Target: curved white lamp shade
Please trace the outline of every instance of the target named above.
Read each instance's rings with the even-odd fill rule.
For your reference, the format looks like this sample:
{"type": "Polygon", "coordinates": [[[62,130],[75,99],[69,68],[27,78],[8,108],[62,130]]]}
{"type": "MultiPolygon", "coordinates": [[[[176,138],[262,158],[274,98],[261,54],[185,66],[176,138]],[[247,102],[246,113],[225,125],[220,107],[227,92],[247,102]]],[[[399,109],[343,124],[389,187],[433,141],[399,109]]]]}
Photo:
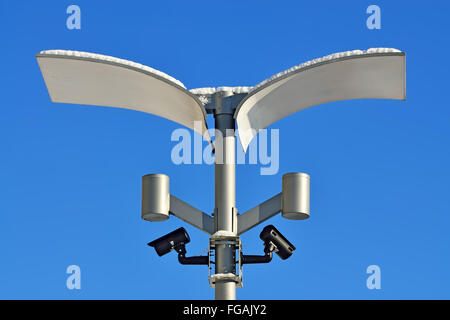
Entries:
{"type": "Polygon", "coordinates": [[[246,97],[242,100],[235,113],[241,143],[245,151],[252,140],[260,130],[289,115],[313,106],[329,102],[354,99],[391,99],[402,100],[406,99],[405,78],[405,53],[395,49],[377,48],[364,51],[356,50],[331,55],[305,63],[278,74],[252,88],[246,97]]]}
{"type": "Polygon", "coordinates": [[[136,110],[156,115],[173,121],[195,130],[202,134],[209,142],[211,140],[207,130],[206,119],[206,112],[202,104],[195,95],[186,90],[181,82],[157,70],[130,61],[102,55],[83,52],[60,50],[47,50],[37,55],[37,59],[51,99],[54,102],[114,107],[136,110]]]}

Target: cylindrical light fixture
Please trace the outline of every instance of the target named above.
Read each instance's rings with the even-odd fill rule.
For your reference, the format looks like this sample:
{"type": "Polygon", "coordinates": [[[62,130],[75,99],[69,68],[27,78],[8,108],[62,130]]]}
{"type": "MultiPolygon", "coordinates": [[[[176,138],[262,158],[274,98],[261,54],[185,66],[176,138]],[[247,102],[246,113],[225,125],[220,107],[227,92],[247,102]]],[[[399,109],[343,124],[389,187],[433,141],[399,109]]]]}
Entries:
{"type": "Polygon", "coordinates": [[[310,176],[305,173],[288,173],[283,175],[282,180],[282,217],[293,220],[301,220],[309,218],[310,212],[310,176]]]}
{"type": "Polygon", "coordinates": [[[169,217],[170,202],[169,181],[169,176],[162,174],[149,174],[142,177],[142,219],[154,222],[167,220],[169,217]]]}

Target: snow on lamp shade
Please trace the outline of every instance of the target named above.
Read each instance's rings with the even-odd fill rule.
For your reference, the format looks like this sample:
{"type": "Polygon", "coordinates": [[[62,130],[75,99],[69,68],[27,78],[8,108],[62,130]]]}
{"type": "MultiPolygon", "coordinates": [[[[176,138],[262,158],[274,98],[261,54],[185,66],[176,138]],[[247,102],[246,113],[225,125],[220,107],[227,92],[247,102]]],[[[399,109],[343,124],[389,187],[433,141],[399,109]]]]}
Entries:
{"type": "Polygon", "coordinates": [[[310,176],[305,173],[287,173],[282,176],[282,217],[292,220],[301,220],[309,218],[310,214],[310,176]]]}
{"type": "Polygon", "coordinates": [[[130,109],[156,115],[173,121],[197,131],[204,136],[206,140],[210,141],[206,123],[206,112],[202,104],[196,96],[188,91],[180,81],[158,70],[130,61],[103,55],[83,52],[63,50],[48,50],[40,52],[36,57],[46,84],[52,102],[113,107],[130,109]]]}
{"type": "Polygon", "coordinates": [[[153,114],[176,122],[201,133],[211,143],[206,122],[206,105],[212,101],[211,97],[216,94],[243,95],[242,99],[238,105],[234,114],[239,132],[241,144],[246,152],[251,141],[262,129],[287,116],[310,107],[330,102],[355,99],[389,99],[402,100],[406,99],[405,53],[399,50],[390,48],[373,48],[366,50],[355,50],[336,53],[306,62],[276,74],[252,87],[227,87],[186,89],[180,81],[158,70],[130,61],[108,56],[84,52],[61,50],[49,50],[40,52],[37,57],[48,91],[53,102],[71,103],[125,108],[153,114]]]}
{"type": "Polygon", "coordinates": [[[169,181],[169,176],[162,174],[149,174],[142,177],[142,219],[154,222],[167,220],[169,217],[170,204],[169,181]]]}
{"type": "Polygon", "coordinates": [[[287,116],[310,107],[330,102],[357,99],[387,99],[402,100],[406,99],[405,70],[405,53],[396,49],[384,48],[374,48],[363,51],[357,50],[338,53],[330,55],[304,63],[277,74],[253,87],[239,105],[234,115],[239,129],[239,137],[245,152],[253,138],[263,129],[277,121],[287,116]]]}

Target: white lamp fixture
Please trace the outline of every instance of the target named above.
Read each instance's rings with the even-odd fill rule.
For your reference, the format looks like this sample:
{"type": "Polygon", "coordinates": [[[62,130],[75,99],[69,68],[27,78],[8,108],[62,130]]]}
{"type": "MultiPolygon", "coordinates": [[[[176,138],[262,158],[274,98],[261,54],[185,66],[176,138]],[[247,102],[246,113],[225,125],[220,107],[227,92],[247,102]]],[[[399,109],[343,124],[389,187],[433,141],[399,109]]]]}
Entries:
{"type": "Polygon", "coordinates": [[[181,228],[150,243],[161,256],[175,249],[181,264],[207,264],[210,269],[210,285],[215,288],[215,299],[236,299],[236,287],[242,287],[242,264],[271,262],[273,251],[285,260],[291,256],[296,248],[273,226],[266,226],[260,236],[264,243],[264,255],[243,255],[239,235],[281,212],[283,217],[292,220],[302,220],[310,217],[310,176],[304,173],[289,173],[282,176],[282,192],[238,216],[235,198],[235,136],[225,132],[233,132],[237,123],[241,143],[245,152],[251,141],[260,130],[287,116],[310,107],[329,102],[354,99],[387,99],[404,100],[406,96],[405,75],[405,53],[395,49],[384,48],[356,50],[333,54],[301,64],[275,75],[253,87],[229,87],[186,89],[182,83],[162,72],[134,62],[102,55],[83,52],[59,50],[42,51],[36,56],[52,101],[66,103],[124,108],[150,113],[173,121],[199,132],[211,143],[206,124],[207,114],[214,114],[216,129],[226,134],[216,146],[215,181],[215,206],[213,215],[203,212],[171,194],[169,187],[169,177],[162,174],[145,175],[142,180],[142,218],[149,221],[165,221],[172,215],[211,235],[209,256],[187,257],[185,245],[191,241],[185,229],[181,228]],[[215,273],[211,274],[212,263],[215,267],[215,273]],[[224,164],[216,159],[227,159],[224,164]]]}

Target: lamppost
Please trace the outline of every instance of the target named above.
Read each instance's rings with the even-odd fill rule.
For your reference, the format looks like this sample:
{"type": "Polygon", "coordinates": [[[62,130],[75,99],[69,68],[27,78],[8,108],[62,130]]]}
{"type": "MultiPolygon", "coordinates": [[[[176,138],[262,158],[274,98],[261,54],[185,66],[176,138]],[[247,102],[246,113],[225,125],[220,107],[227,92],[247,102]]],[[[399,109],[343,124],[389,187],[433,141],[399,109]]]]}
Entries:
{"type": "Polygon", "coordinates": [[[183,227],[150,243],[160,256],[174,250],[178,253],[179,262],[183,264],[208,265],[210,270],[210,285],[215,288],[215,299],[232,300],[236,298],[236,287],[242,286],[242,265],[250,263],[266,263],[271,261],[273,251],[286,260],[296,248],[273,226],[266,226],[259,237],[264,241],[264,255],[244,255],[241,251],[241,234],[281,212],[284,219],[301,220],[309,217],[310,176],[304,173],[289,173],[282,176],[282,192],[242,214],[238,214],[235,191],[235,125],[237,124],[240,140],[245,152],[259,131],[286,116],[313,106],[329,102],[354,99],[391,99],[402,100],[406,99],[405,72],[405,53],[395,49],[375,48],[364,51],[356,50],[334,54],[310,61],[277,74],[253,87],[232,87],[204,88],[187,90],[181,82],[157,70],[129,61],[107,56],[83,52],[59,50],[43,51],[36,56],[52,101],[54,102],[127,108],[157,115],[176,122],[201,133],[208,142],[213,143],[207,129],[206,119],[208,114],[214,115],[216,134],[214,143],[215,153],[215,207],[212,216],[190,205],[170,193],[169,177],[162,174],[145,175],[142,180],[142,218],[149,221],[163,221],[173,215],[211,235],[208,256],[186,257],[186,244],[191,240],[183,227]],[[212,264],[216,269],[211,275],[212,264]]]}

